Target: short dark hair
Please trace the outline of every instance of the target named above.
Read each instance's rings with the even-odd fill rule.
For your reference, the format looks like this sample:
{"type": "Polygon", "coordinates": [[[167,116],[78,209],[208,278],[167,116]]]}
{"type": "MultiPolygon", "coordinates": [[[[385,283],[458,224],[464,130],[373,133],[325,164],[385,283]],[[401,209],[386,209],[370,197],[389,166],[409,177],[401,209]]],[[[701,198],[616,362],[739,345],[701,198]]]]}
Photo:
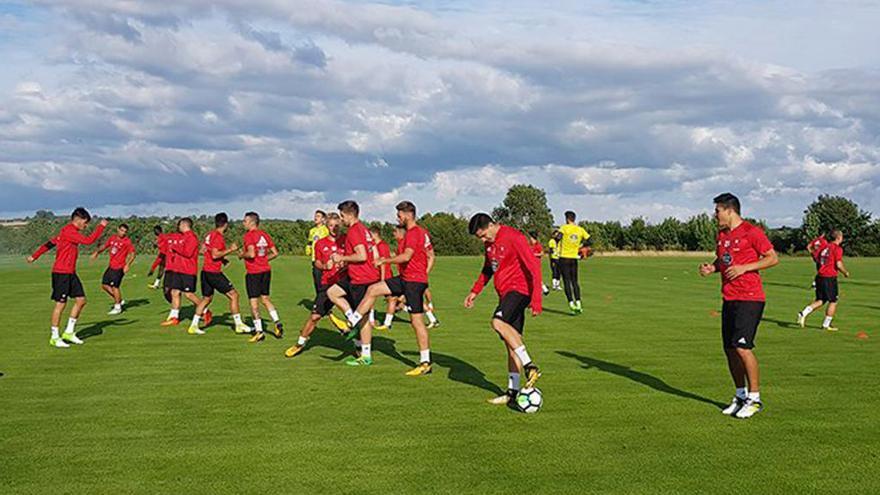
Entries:
{"type": "Polygon", "coordinates": [[[489,226],[490,223],[494,223],[492,217],[485,213],[477,213],[471,217],[469,223],[468,230],[471,235],[476,235],[477,231],[485,229],[489,226]]]}
{"type": "Polygon", "coordinates": [[[121,223],[117,228],[124,229],[127,231],[129,230],[129,226],[125,223],[121,223]]]}
{"type": "Polygon", "coordinates": [[[327,216],[326,212],[320,209],[319,209],[315,211],[315,214],[320,214],[321,216],[326,218],[327,216]]]}
{"type": "Polygon", "coordinates": [[[393,227],[397,230],[404,231],[408,230],[406,229],[408,228],[404,225],[398,224],[393,227]]]}
{"type": "Polygon", "coordinates": [[[228,224],[229,222],[228,216],[225,212],[221,212],[217,214],[216,214],[214,218],[214,221],[215,227],[221,227],[228,224]]]}
{"type": "Polygon", "coordinates": [[[406,213],[412,213],[414,216],[416,213],[416,207],[413,202],[407,201],[402,201],[396,205],[396,211],[402,211],[406,213]]]}
{"type": "Polygon", "coordinates": [[[71,214],[71,219],[78,218],[84,219],[86,222],[90,222],[92,217],[88,211],[83,207],[76,207],[71,214]]]}
{"type": "Polygon", "coordinates": [[[569,210],[564,213],[564,218],[565,216],[566,221],[570,221],[572,222],[576,220],[576,215],[574,211],[569,210]]]}
{"type": "Polygon", "coordinates": [[[187,224],[191,229],[193,225],[193,221],[192,219],[188,217],[183,217],[185,218],[181,218],[178,222],[178,226],[182,225],[180,224],[187,224]]]}
{"type": "Polygon", "coordinates": [[[153,230],[154,234],[158,236],[159,235],[163,232],[161,225],[155,225],[153,228],[153,230]]]}
{"type": "Polygon", "coordinates": [[[381,236],[381,230],[378,226],[372,225],[374,226],[370,226],[368,230],[372,233],[380,234],[381,236]]]}
{"type": "Polygon", "coordinates": [[[722,206],[729,209],[733,209],[737,214],[741,214],[741,205],[739,200],[734,194],[727,192],[729,193],[724,193],[717,196],[713,199],[714,204],[722,206]]]}
{"type": "Polygon", "coordinates": [[[357,202],[353,200],[346,200],[338,204],[337,209],[343,213],[350,214],[359,215],[360,210],[357,202]]]}
{"type": "Polygon", "coordinates": [[[244,214],[245,218],[251,218],[258,226],[260,223],[260,218],[259,214],[253,211],[250,211],[244,214]]]}

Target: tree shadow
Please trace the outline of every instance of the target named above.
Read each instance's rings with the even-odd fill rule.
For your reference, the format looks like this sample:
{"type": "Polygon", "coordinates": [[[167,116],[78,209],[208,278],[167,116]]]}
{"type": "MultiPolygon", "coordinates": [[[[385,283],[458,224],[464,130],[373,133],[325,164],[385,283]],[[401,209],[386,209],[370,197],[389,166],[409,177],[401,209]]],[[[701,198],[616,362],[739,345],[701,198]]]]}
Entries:
{"type": "Polygon", "coordinates": [[[126,301],[125,305],[125,309],[130,309],[150,304],[149,299],[143,298],[133,300],[129,301],[126,301]]]}
{"type": "Polygon", "coordinates": [[[100,322],[94,323],[76,332],[76,334],[80,339],[85,340],[104,334],[104,329],[111,326],[124,326],[134,324],[134,320],[124,320],[107,320],[100,322]]]}
{"type": "Polygon", "coordinates": [[[781,282],[767,281],[766,280],[762,282],[766,285],[782,287],[786,287],[804,290],[813,290],[810,286],[806,284],[798,284],[781,282]]]}
{"type": "MultiPolygon", "coordinates": [[[[433,364],[449,369],[448,378],[453,381],[472,386],[485,390],[494,394],[499,395],[504,392],[499,386],[488,380],[482,371],[469,363],[453,356],[432,352],[431,356],[433,364]]],[[[405,351],[404,354],[409,355],[418,355],[418,353],[413,351],[405,351]]]]}
{"type": "Polygon", "coordinates": [[[880,286],[880,282],[862,281],[853,280],[847,279],[841,279],[842,285],[846,285],[869,286],[873,287],[876,286],[880,286]]]}
{"type": "Polygon", "coordinates": [[[854,306],[863,307],[869,309],[876,310],[880,310],[880,306],[865,304],[857,304],[854,306]]]}
{"type": "Polygon", "coordinates": [[[721,408],[727,405],[705,397],[683,390],[673,387],[661,379],[646,373],[634,370],[630,367],[617,364],[585,356],[578,355],[567,351],[555,351],[561,356],[575,359],[579,361],[584,369],[596,368],[601,371],[623,377],[642,384],[656,391],[709,404],[721,408]]]}
{"type": "Polygon", "coordinates": [[[544,307],[543,306],[542,311],[547,313],[568,316],[572,316],[570,312],[558,310],[552,308],[544,307]]]}
{"type": "Polygon", "coordinates": [[[770,322],[776,324],[780,327],[787,328],[799,328],[796,322],[786,321],[766,317],[762,317],[762,321],[770,322]]]}
{"type": "Polygon", "coordinates": [[[314,304],[314,300],[312,299],[302,298],[297,304],[297,305],[306,309],[310,311],[312,310],[314,304]]]}

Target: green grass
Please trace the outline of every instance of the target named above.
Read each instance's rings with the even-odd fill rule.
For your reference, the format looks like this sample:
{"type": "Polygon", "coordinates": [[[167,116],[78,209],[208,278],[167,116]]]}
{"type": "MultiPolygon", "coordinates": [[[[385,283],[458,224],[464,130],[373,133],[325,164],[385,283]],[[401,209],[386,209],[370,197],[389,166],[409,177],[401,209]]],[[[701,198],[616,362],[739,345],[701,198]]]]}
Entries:
{"type": "MultiPolygon", "coordinates": [[[[807,330],[792,327],[794,314],[811,300],[812,262],[788,257],[765,275],[769,304],[757,339],[766,411],[751,421],[737,421],[718,414],[717,403],[728,401],[732,391],[720,348],[718,279],[700,279],[693,258],[595,258],[581,265],[586,314],[576,318],[566,316],[564,296],[557,291],[548,298],[545,315],[527,322],[526,339],[530,352],[543,369],[544,410],[528,417],[483,402],[507,381],[503,346],[487,325],[497,298],[489,288],[470,312],[460,306],[481,263],[477,258],[440,258],[432,283],[442,326],[431,335],[436,367],[433,376],[415,379],[403,375],[418,354],[410,327],[402,321],[374,342],[376,364],[368,369],[346,367],[341,361],[341,340],[323,323],[307,352],[290,361],[281,355],[294,340],[313,294],[306,260],[287,258],[276,261],[272,295],[287,326],[288,337],[250,346],[221,322],[200,338],[157,326],[168,310],[160,294],[145,288],[147,261],[143,256],[123,287],[134,307],[119,317],[106,317],[109,302],[98,286],[104,265],[81,260],[81,272],[90,300],[78,329],[91,335],[83,347],[61,350],[48,347],[49,259],[31,268],[18,259],[0,258],[0,297],[4,305],[0,343],[0,493],[58,494],[63,493],[664,493],[879,493],[880,389],[877,382],[880,300],[880,259],[846,259],[854,279],[842,279],[837,335],[820,331],[821,314],[811,316],[807,330]],[[856,339],[856,331],[867,331],[869,340],[856,339]]],[[[234,265],[229,278],[243,287],[241,268],[234,265]]],[[[217,300],[214,311],[225,313],[225,301],[217,300]]]]}

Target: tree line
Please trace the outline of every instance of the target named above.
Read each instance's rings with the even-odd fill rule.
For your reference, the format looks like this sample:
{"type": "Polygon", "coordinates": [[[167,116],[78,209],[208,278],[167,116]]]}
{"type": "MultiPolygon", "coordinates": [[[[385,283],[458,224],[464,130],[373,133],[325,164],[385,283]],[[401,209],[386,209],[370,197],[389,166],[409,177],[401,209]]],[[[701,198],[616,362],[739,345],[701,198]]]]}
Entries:
{"type": "MultiPolygon", "coordinates": [[[[804,253],[808,241],[832,228],[840,229],[845,235],[844,249],[848,255],[865,256],[880,256],[880,222],[847,198],[822,195],[806,208],[801,226],[769,228],[760,220],[750,220],[764,226],[777,252],[789,254],[804,253]]],[[[680,251],[713,251],[717,229],[713,218],[706,214],[699,214],[683,220],[670,217],[658,223],[649,223],[643,218],[635,218],[628,222],[583,220],[579,223],[591,234],[590,244],[595,251],[635,250],[680,251]]],[[[544,244],[554,230],[553,217],[543,190],[530,185],[517,185],[510,188],[502,204],[491,212],[496,220],[527,232],[534,232],[544,244]]],[[[0,254],[27,254],[53,236],[68,220],[67,215],[57,215],[48,211],[40,211],[18,226],[0,226],[0,254]]],[[[419,221],[431,234],[438,255],[477,255],[482,253],[481,243],[467,232],[468,219],[458,215],[440,212],[423,215],[419,221]]],[[[304,220],[280,220],[266,219],[261,225],[273,238],[282,254],[303,254],[313,222],[304,220]]],[[[114,232],[113,226],[123,222],[129,225],[131,237],[139,253],[156,253],[153,225],[161,225],[166,232],[175,229],[176,218],[160,217],[115,218],[105,238],[114,232]]],[[[394,248],[393,224],[385,222],[365,222],[370,226],[378,227],[384,240],[394,248]]],[[[200,237],[213,228],[213,216],[193,217],[195,230],[200,237]]],[[[240,220],[231,224],[227,239],[240,239],[244,232],[240,220]]],[[[588,216],[589,212],[572,205],[572,210],[588,216]]]]}

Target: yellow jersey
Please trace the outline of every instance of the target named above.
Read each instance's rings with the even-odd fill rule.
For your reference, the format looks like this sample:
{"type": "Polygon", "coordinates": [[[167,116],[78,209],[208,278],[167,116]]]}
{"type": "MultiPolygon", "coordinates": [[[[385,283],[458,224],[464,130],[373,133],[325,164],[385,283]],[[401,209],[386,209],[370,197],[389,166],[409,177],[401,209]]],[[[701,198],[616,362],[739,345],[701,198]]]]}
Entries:
{"type": "Polygon", "coordinates": [[[306,255],[310,255],[313,262],[315,261],[315,244],[321,239],[329,235],[329,229],[325,225],[322,225],[311,228],[308,235],[309,237],[309,242],[306,247],[306,255]]]}
{"type": "Polygon", "coordinates": [[[556,240],[551,238],[548,242],[547,247],[548,245],[549,257],[552,259],[560,259],[560,252],[558,248],[558,244],[556,240]]]}
{"type": "Polygon", "coordinates": [[[563,235],[559,249],[561,258],[575,259],[579,259],[579,250],[585,240],[589,238],[590,234],[580,226],[575,224],[565,224],[558,229],[563,235]]]}

